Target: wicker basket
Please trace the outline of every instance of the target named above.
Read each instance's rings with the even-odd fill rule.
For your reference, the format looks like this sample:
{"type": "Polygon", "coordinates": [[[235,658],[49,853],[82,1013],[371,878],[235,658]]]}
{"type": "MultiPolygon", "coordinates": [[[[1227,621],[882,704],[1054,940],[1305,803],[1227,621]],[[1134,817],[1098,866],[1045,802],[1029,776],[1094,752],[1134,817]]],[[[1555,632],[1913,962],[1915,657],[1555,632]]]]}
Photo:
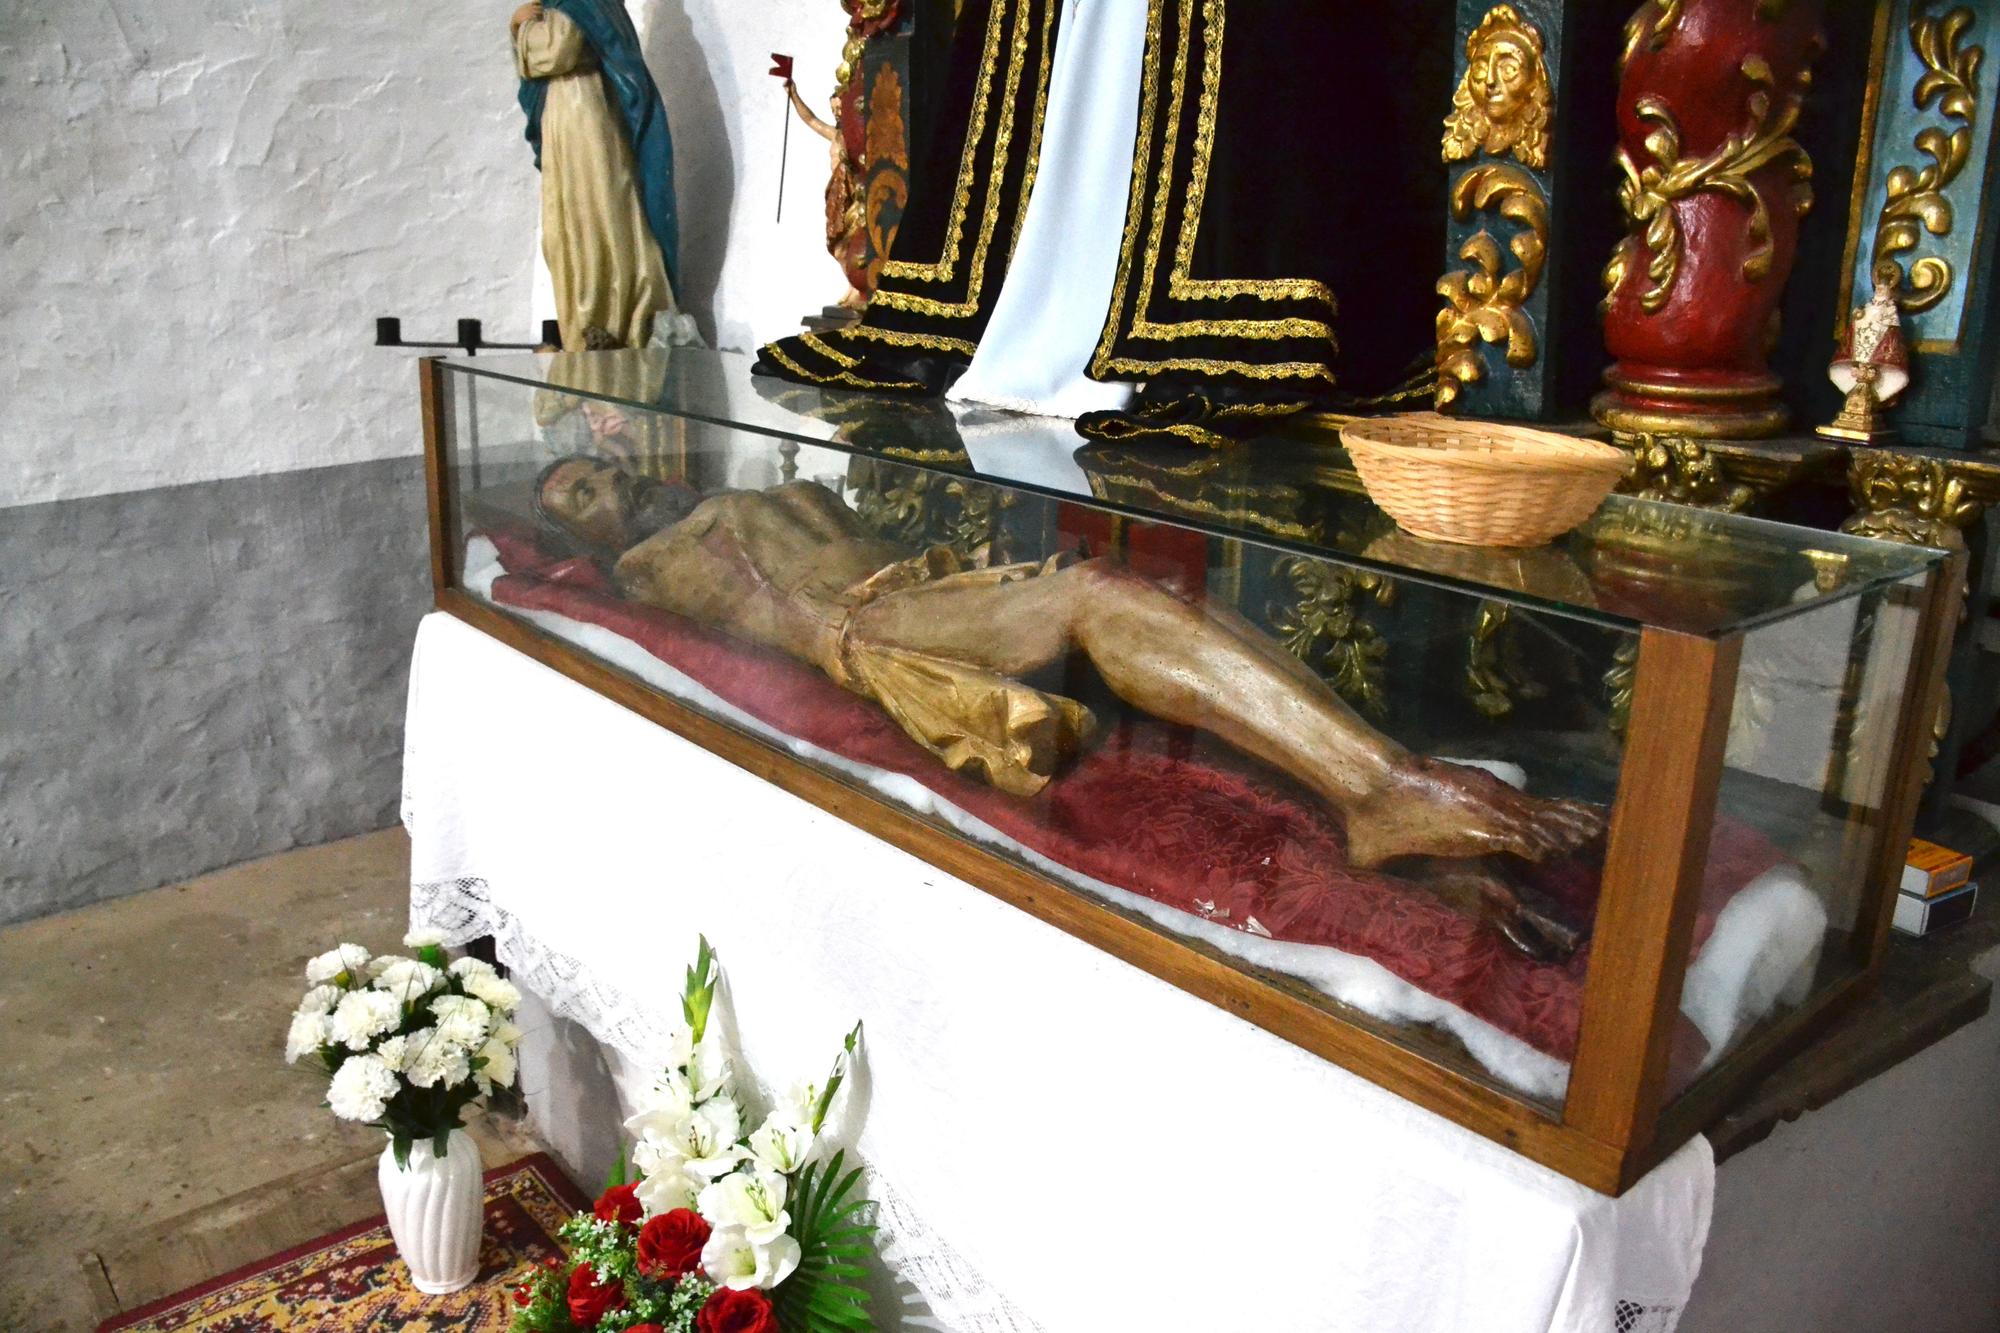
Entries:
{"type": "Polygon", "coordinates": [[[1340,433],[1369,496],[1405,530],[1425,539],[1471,545],[1538,547],[1578,526],[1595,511],[1630,466],[1628,455],[1608,445],[1501,423],[1464,421],[1431,412],[1351,421],[1340,433]]]}

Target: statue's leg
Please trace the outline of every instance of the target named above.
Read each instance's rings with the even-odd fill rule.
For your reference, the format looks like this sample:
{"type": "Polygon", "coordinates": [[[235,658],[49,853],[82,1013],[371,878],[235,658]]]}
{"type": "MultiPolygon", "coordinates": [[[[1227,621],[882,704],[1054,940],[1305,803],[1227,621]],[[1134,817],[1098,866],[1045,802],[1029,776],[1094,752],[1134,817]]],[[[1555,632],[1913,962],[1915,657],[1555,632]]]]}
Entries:
{"type": "Polygon", "coordinates": [[[1089,561],[1058,572],[1004,584],[944,583],[882,598],[861,611],[854,629],[877,641],[950,657],[1008,675],[1019,675],[1081,650],[1119,698],[1164,720],[1205,730],[1307,785],[1343,814],[1351,860],[1369,867],[1405,854],[1461,857],[1508,851],[1532,860],[1576,846],[1598,833],[1602,815],[1592,806],[1525,795],[1482,771],[1413,755],[1359,717],[1327,685],[1268,637],[1234,616],[1209,613],[1109,561],[1089,561]]]}

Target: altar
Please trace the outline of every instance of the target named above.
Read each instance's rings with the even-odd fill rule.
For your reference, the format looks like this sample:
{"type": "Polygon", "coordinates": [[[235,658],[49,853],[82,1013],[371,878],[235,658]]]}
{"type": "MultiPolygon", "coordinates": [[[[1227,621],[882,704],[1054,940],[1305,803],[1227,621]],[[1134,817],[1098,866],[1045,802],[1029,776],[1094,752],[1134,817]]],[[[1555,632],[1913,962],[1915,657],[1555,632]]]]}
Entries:
{"type": "MultiPolygon", "coordinates": [[[[413,920],[446,928],[455,943],[489,935],[518,983],[601,1045],[623,1102],[648,1080],[662,1041],[679,1019],[680,963],[704,933],[727,963],[724,1027],[755,1079],[813,1075],[855,1017],[867,1024],[849,1117],[835,1131],[866,1162],[911,1326],[979,1330],[1073,1329],[1642,1330],[1669,1328],[1692,1287],[1709,1221],[1715,1168],[1699,1136],[1615,1200],[1562,1177],[1053,928],[650,722],[455,619],[435,613],[419,629],[410,696],[403,817],[413,841],[413,920]]],[[[593,1165],[610,1157],[622,1111],[534,1081],[560,1037],[555,1024],[530,1027],[523,1064],[527,1097],[553,1141],[586,1144],[593,1165]]]]}

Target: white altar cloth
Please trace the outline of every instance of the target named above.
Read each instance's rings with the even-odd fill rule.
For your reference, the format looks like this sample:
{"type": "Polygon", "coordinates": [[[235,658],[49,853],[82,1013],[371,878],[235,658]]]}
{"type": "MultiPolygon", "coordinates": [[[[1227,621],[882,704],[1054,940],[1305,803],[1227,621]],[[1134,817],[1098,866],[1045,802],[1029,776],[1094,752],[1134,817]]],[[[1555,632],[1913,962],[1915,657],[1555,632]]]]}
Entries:
{"type": "Polygon", "coordinates": [[[926,1236],[989,1283],[988,1299],[959,1306],[952,1291],[925,1291],[947,1326],[1064,1330],[1297,1330],[1648,1333],[1672,1328],[1691,1288],[1709,1223],[1715,1169],[1705,1140],[1696,1138],[1619,1200],[1593,1193],[1068,936],[726,762],[449,617],[433,614],[421,625],[411,679],[403,813],[413,841],[413,913],[464,938],[491,933],[523,981],[643,1071],[678,1018],[678,984],[698,933],[715,943],[728,974],[725,1030],[749,1070],[772,1085],[821,1075],[849,1024],[866,1020],[862,1069],[840,1130],[906,1215],[897,1238],[922,1289],[926,1236]]]}

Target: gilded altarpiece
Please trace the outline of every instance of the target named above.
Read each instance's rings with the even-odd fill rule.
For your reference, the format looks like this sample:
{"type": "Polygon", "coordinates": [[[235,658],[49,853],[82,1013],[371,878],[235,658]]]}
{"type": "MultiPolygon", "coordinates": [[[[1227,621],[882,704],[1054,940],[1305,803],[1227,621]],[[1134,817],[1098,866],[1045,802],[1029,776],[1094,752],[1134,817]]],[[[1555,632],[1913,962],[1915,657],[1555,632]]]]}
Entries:
{"type": "Polygon", "coordinates": [[[2000,341],[2000,318],[1995,309],[1996,203],[1995,103],[2000,94],[2000,2],[1939,3],[1935,0],[1889,0],[1878,7],[1869,62],[1869,84],[1841,278],[1841,311],[1860,304],[1878,276],[1895,284],[1904,333],[1912,352],[1912,381],[1893,410],[1897,427],[1906,443],[1976,448],[1988,414],[2000,341]]]}
{"type": "Polygon", "coordinates": [[[1519,0],[1515,3],[1457,0],[1451,104],[1442,109],[1441,155],[1448,172],[1444,271],[1437,284],[1437,399],[1440,410],[1519,420],[1557,420],[1575,414],[1588,381],[1562,348],[1594,343],[1595,255],[1613,227],[1601,169],[1610,151],[1610,96],[1603,73],[1615,57],[1617,19],[1562,0],[1519,0]]]}

